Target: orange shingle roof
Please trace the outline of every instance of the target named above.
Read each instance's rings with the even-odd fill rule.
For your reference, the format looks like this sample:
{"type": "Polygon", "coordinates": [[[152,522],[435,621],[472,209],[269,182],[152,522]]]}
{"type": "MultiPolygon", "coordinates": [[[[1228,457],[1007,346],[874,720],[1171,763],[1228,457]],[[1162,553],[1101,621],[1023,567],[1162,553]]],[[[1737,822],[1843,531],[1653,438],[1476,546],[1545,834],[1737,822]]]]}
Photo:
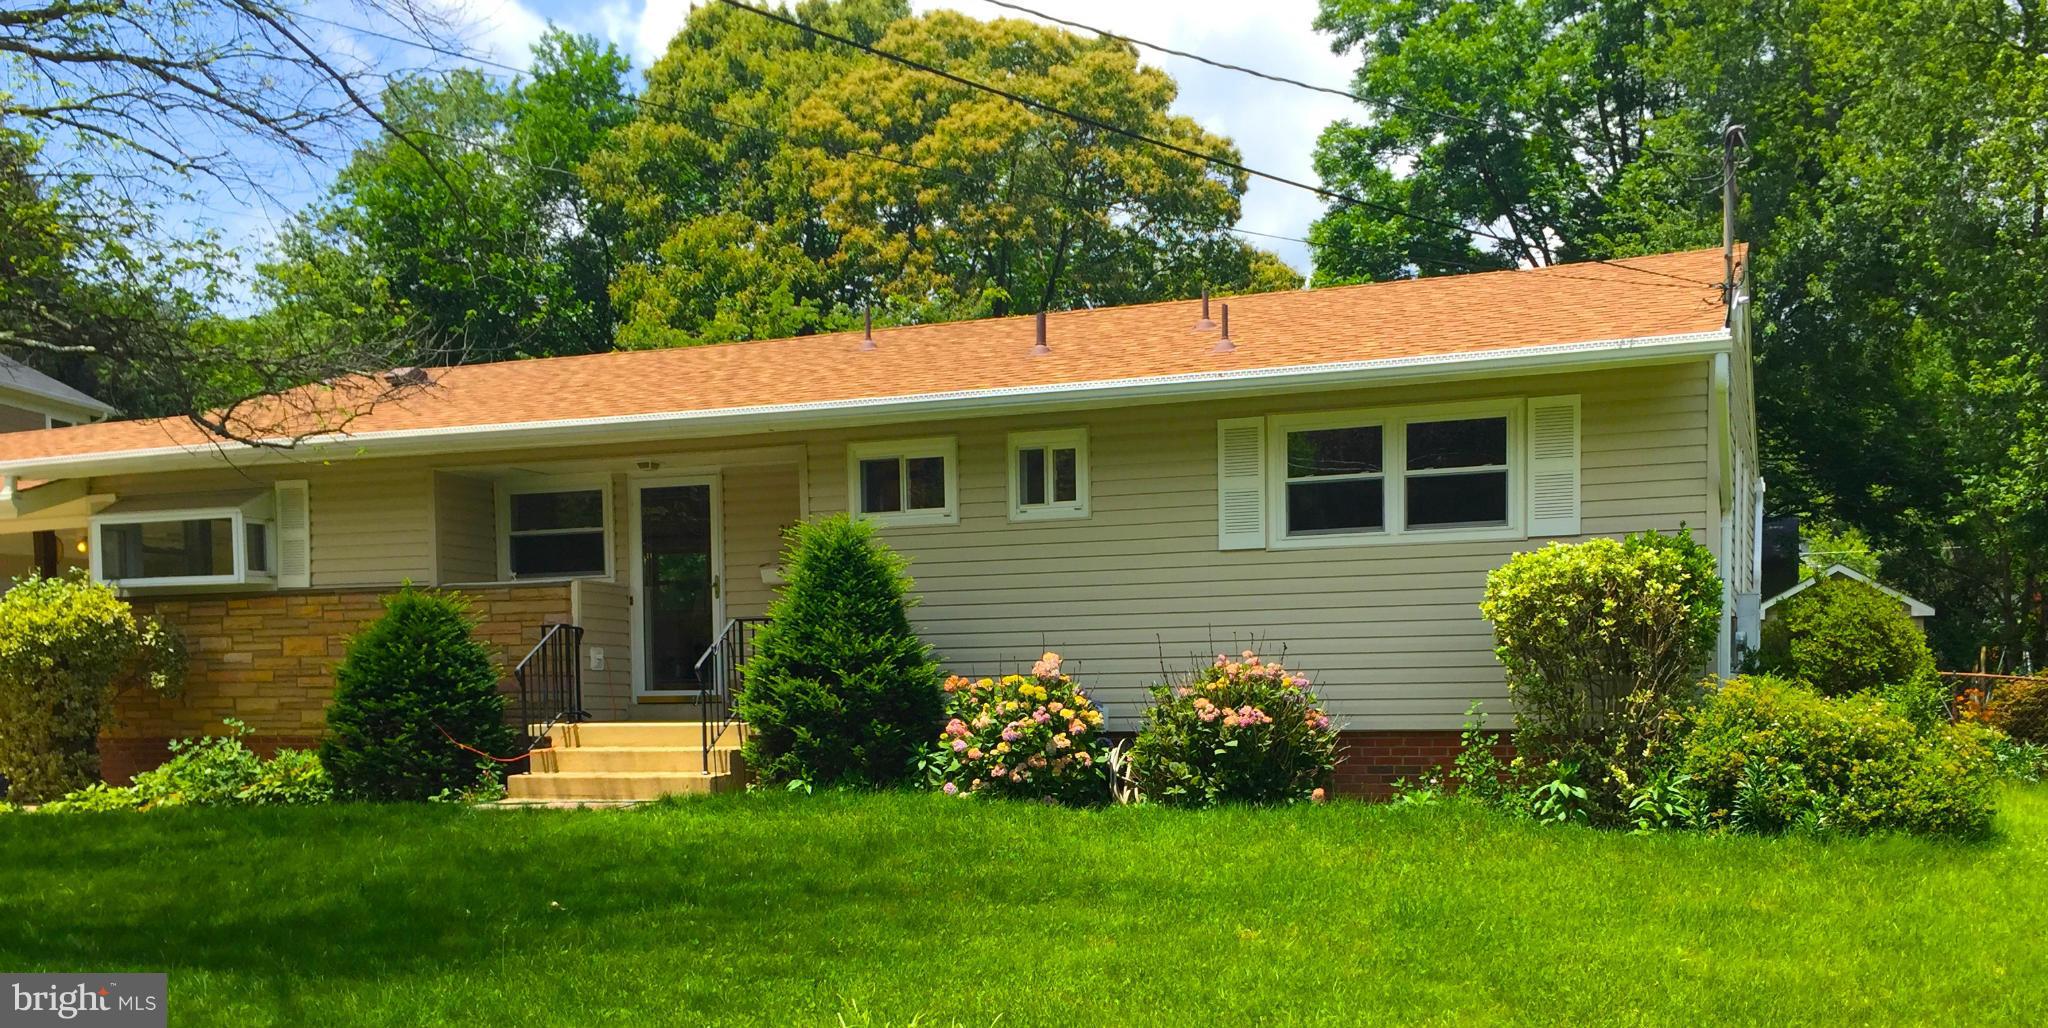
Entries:
{"type": "MultiPolygon", "coordinates": [[[[1050,354],[1033,356],[1034,326],[1029,316],[876,330],[875,350],[860,351],[858,333],[471,365],[437,371],[432,387],[377,406],[346,426],[351,435],[901,397],[966,390],[1063,385],[1235,370],[1274,369],[1342,362],[1471,354],[1564,344],[1709,332],[1724,327],[1721,251],[1707,250],[1630,259],[1625,267],[1585,264],[1230,297],[1235,352],[1213,353],[1216,332],[1195,333],[1199,300],[1056,313],[1049,316],[1050,354]]],[[[0,435],[0,464],[208,443],[206,434],[182,418],[118,422],[0,435]]]]}

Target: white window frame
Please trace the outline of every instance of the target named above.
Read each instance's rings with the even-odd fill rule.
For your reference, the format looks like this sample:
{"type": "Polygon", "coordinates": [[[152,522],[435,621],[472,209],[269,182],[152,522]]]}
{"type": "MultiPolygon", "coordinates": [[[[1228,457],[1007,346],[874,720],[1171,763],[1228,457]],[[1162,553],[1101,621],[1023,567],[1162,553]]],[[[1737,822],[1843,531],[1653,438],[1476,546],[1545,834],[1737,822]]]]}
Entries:
{"type": "MultiPolygon", "coordinates": [[[[608,474],[590,475],[537,475],[498,480],[495,484],[496,530],[499,576],[502,581],[534,582],[561,581],[582,578],[613,579],[615,575],[615,537],[612,481],[608,474]],[[598,491],[602,501],[603,569],[598,571],[516,577],[511,566],[511,500],[513,496],[598,491]]],[[[520,534],[580,534],[591,530],[579,529],[532,531],[520,534]]]]}
{"type": "Polygon", "coordinates": [[[1007,438],[1009,519],[1014,522],[1074,519],[1084,519],[1090,515],[1090,482],[1088,439],[1086,427],[1012,432],[1007,438]],[[1045,469],[1046,503],[1024,505],[1020,489],[1021,451],[1027,449],[1044,449],[1047,455],[1045,469]],[[1053,450],[1074,449],[1076,462],[1075,499],[1071,501],[1053,500],[1053,450]]]}
{"type": "MultiPolygon", "coordinates": [[[[1268,549],[1300,549],[1445,541],[1514,540],[1526,538],[1526,501],[1522,484],[1527,469],[1523,443],[1525,399],[1514,398],[1269,416],[1268,421],[1268,549]],[[1507,524],[1448,528],[1406,528],[1407,478],[1502,469],[1496,466],[1411,472],[1406,469],[1407,426],[1412,423],[1492,418],[1506,419],[1506,462],[1507,524]],[[1382,529],[1290,536],[1287,532],[1287,440],[1290,432],[1379,426],[1382,432],[1382,469],[1378,476],[1384,483],[1385,515],[1382,529]]],[[[1338,481],[1376,477],[1362,474],[1354,476],[1315,476],[1315,480],[1338,481]]]]}
{"type": "MultiPolygon", "coordinates": [[[[957,525],[959,521],[959,471],[956,436],[866,441],[848,444],[847,452],[847,508],[852,515],[883,526],[914,527],[918,526],[957,525]],[[860,510],[861,498],[860,466],[863,461],[894,458],[900,461],[931,457],[943,458],[945,502],[944,508],[867,513],[860,510]]],[[[907,507],[908,475],[906,469],[900,480],[907,507]]]]}
{"type": "Polygon", "coordinates": [[[261,516],[247,508],[258,505],[254,501],[244,506],[188,508],[97,516],[88,520],[88,553],[90,574],[93,580],[124,589],[143,589],[274,584],[277,564],[277,529],[273,518],[261,516]],[[105,543],[102,529],[111,526],[204,520],[229,520],[234,571],[219,575],[187,575],[108,579],[104,572],[105,543]],[[247,526],[252,523],[264,525],[266,570],[253,570],[249,565],[247,526]]]}

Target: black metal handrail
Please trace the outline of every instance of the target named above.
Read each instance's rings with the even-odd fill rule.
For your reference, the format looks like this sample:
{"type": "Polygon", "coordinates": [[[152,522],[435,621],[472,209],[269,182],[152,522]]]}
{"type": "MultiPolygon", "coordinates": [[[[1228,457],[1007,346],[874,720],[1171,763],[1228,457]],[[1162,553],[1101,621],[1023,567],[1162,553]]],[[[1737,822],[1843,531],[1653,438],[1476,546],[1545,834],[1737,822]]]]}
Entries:
{"type": "Polygon", "coordinates": [[[701,690],[699,694],[703,768],[710,771],[712,750],[734,724],[737,697],[742,689],[742,667],[753,654],[755,636],[768,619],[761,617],[742,617],[729,620],[718,637],[696,663],[695,669],[701,690]]]}
{"type": "Polygon", "coordinates": [[[539,641],[515,667],[514,676],[518,684],[520,729],[527,737],[526,750],[530,750],[541,743],[555,723],[586,721],[589,716],[582,706],[581,645],[584,629],[573,624],[553,623],[545,628],[539,641]]]}

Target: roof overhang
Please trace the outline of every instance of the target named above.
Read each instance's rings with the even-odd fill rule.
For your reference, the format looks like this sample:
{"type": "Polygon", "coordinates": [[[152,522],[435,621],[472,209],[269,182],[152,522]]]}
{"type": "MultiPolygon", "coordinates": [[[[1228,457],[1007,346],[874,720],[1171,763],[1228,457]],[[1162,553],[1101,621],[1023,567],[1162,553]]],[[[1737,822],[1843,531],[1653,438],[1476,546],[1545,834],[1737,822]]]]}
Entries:
{"type": "Polygon", "coordinates": [[[0,474],[52,478],[156,472],[254,462],[358,459],[751,434],[1006,413],[1174,402],[1193,398],[1305,391],[1479,377],[1549,373],[1690,359],[1729,351],[1733,337],[1726,328],[1705,332],[1581,342],[1461,353],[916,394],[898,396],[419,429],[341,433],[297,440],[288,449],[223,443],[189,444],[0,462],[0,474]]]}
{"type": "Polygon", "coordinates": [[[113,496],[89,494],[86,482],[81,479],[48,481],[26,487],[13,475],[0,476],[0,531],[11,533],[66,529],[83,527],[89,518],[114,501],[113,496]]]}
{"type": "Polygon", "coordinates": [[[1903,605],[1910,617],[1929,618],[1936,614],[1935,608],[1898,590],[1884,585],[1842,563],[1835,563],[1816,572],[1814,576],[1803,580],[1764,601],[1759,609],[1765,614],[1775,606],[1802,592],[1824,578],[1837,577],[1848,578],[1868,585],[1903,605]]]}

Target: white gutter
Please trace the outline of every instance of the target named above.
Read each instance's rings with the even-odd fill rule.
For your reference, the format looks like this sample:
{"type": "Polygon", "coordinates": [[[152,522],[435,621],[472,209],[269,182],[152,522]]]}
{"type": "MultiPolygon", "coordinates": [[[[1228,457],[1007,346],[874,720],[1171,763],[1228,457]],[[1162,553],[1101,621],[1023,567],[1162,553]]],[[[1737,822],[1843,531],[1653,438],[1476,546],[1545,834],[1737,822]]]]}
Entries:
{"type": "Polygon", "coordinates": [[[1447,354],[1042,385],[1002,387],[884,397],[422,429],[338,433],[301,440],[287,451],[220,443],[182,444],[69,456],[0,461],[0,475],[67,478],[216,466],[231,458],[242,462],[328,460],[499,450],[530,447],[771,432],[1039,408],[1163,402],[1190,397],[1320,389],[1423,379],[1556,371],[1609,364],[1654,362],[1728,352],[1733,337],[1724,330],[1447,354]]]}

